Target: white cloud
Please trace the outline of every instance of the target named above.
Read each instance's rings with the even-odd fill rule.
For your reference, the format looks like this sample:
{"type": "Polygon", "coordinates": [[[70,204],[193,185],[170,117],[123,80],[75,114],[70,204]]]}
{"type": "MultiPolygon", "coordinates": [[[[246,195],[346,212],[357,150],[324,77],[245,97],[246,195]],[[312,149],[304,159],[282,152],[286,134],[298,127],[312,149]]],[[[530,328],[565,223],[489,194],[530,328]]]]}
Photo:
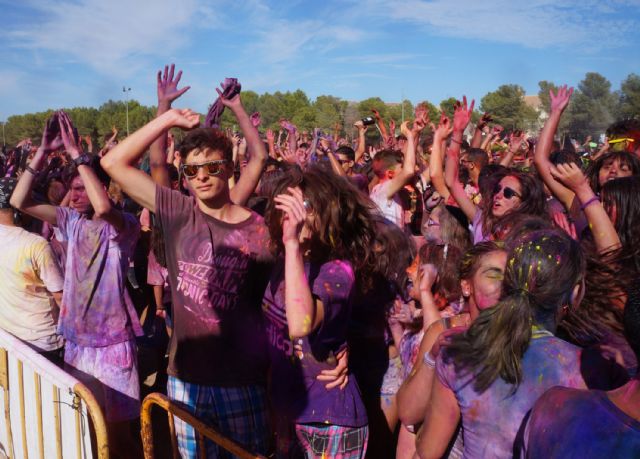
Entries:
{"type": "Polygon", "coordinates": [[[144,59],[173,52],[185,44],[188,38],[181,31],[194,23],[213,27],[216,23],[214,10],[208,6],[200,6],[196,0],[183,0],[178,3],[171,0],[90,0],[70,1],[39,0],[27,3],[32,11],[32,19],[5,33],[9,46],[40,51],[49,51],[87,64],[101,73],[132,74],[140,68],[144,59]]]}
{"type": "Polygon", "coordinates": [[[446,0],[407,0],[370,0],[364,12],[383,20],[391,19],[421,25],[437,35],[515,44],[533,48],[560,47],[576,47],[582,50],[593,50],[624,44],[626,34],[638,26],[637,20],[631,20],[626,12],[631,4],[639,2],[635,0],[626,0],[609,3],[592,0],[586,0],[581,2],[566,0],[531,0],[527,1],[497,0],[490,1],[460,0],[453,2],[446,0]]]}

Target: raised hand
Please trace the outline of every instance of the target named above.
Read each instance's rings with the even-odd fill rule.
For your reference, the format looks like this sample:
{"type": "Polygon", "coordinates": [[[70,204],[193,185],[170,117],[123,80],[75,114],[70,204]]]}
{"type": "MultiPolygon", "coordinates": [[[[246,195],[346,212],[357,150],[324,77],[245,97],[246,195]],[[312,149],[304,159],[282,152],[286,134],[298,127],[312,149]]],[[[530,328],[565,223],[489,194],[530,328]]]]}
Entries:
{"type": "Polygon", "coordinates": [[[282,223],[282,241],[285,246],[290,243],[298,244],[300,240],[300,235],[307,216],[307,210],[301,190],[297,187],[293,188],[287,188],[288,193],[285,193],[275,196],[274,200],[276,203],[275,207],[283,212],[284,216],[282,223]]]}
{"type": "Polygon", "coordinates": [[[425,127],[430,124],[430,121],[428,113],[425,109],[418,111],[416,109],[416,118],[414,122],[412,130],[416,136],[417,135],[420,134],[425,127]]]}
{"type": "Polygon", "coordinates": [[[381,116],[377,109],[373,109],[371,110],[374,115],[374,118],[377,120],[381,120],[381,116]]]}
{"type": "Polygon", "coordinates": [[[389,123],[389,127],[390,135],[395,135],[396,125],[395,120],[391,119],[390,119],[389,123]]]}
{"type": "Polygon", "coordinates": [[[366,131],[368,128],[368,126],[364,125],[362,121],[363,120],[359,120],[355,122],[354,125],[359,131],[366,131]]]}
{"type": "Polygon", "coordinates": [[[446,116],[444,112],[441,113],[440,121],[438,125],[434,131],[434,137],[438,137],[440,139],[444,139],[448,137],[452,133],[453,129],[450,119],[446,116]]]}
{"type": "Polygon", "coordinates": [[[61,148],[63,145],[62,139],[60,135],[60,126],[58,120],[58,114],[56,111],[47,121],[43,133],[41,144],[41,148],[45,154],[55,151],[61,148]]]}
{"type": "Polygon", "coordinates": [[[454,108],[454,113],[453,126],[455,131],[462,132],[467,126],[471,118],[475,102],[476,101],[472,100],[471,104],[468,108],[466,96],[463,96],[463,102],[456,101],[454,108]]]}
{"type": "Polygon", "coordinates": [[[178,98],[183,94],[190,89],[190,86],[186,86],[179,90],[177,87],[182,75],[182,71],[179,71],[174,79],[174,75],[175,65],[171,63],[170,67],[165,65],[164,72],[158,70],[157,77],[157,86],[158,104],[166,107],[170,107],[172,102],[178,98]]]}
{"type": "Polygon", "coordinates": [[[172,122],[173,127],[178,127],[187,130],[192,129],[198,126],[200,122],[200,115],[190,109],[174,109],[170,110],[172,122]]]}
{"type": "Polygon", "coordinates": [[[401,132],[407,139],[412,138],[413,138],[413,133],[408,127],[410,120],[406,120],[401,124],[400,128],[401,132]]]}
{"type": "Polygon", "coordinates": [[[257,128],[261,125],[261,116],[259,112],[254,112],[250,117],[251,122],[254,127],[257,128]]]}
{"type": "Polygon", "coordinates": [[[574,163],[566,163],[562,164],[559,164],[555,166],[551,165],[550,168],[550,172],[553,177],[577,194],[578,189],[585,186],[589,186],[586,177],[578,166],[574,163]]]}
{"type": "Polygon", "coordinates": [[[229,107],[232,111],[242,106],[239,92],[232,91],[231,94],[227,95],[224,93],[226,92],[222,83],[221,86],[222,90],[219,88],[215,88],[219,96],[219,99],[224,106],[229,107]]]}
{"type": "Polygon", "coordinates": [[[551,88],[549,92],[551,111],[553,113],[562,113],[567,106],[574,89],[573,87],[567,87],[567,85],[562,86],[558,87],[556,95],[551,88]]]}
{"type": "Polygon", "coordinates": [[[516,130],[510,134],[510,138],[509,147],[512,152],[516,152],[523,148],[523,144],[525,144],[526,137],[526,133],[520,130],[516,130]]]}
{"type": "Polygon", "coordinates": [[[77,131],[74,127],[71,120],[65,112],[60,110],[57,117],[59,123],[60,135],[66,151],[69,156],[74,160],[82,154],[82,150],[79,137],[77,131]]]}
{"type": "Polygon", "coordinates": [[[438,273],[436,266],[430,263],[424,264],[420,267],[419,280],[420,278],[419,287],[420,291],[427,291],[431,292],[433,286],[437,279],[438,273]]]}
{"type": "Polygon", "coordinates": [[[482,130],[483,130],[485,126],[489,126],[488,125],[493,119],[491,115],[487,112],[485,112],[482,116],[479,122],[478,121],[477,129],[482,130]]]}
{"type": "Polygon", "coordinates": [[[275,136],[274,132],[270,129],[267,129],[266,132],[266,139],[268,143],[274,143],[275,141],[275,136]]]}
{"type": "Polygon", "coordinates": [[[289,132],[295,132],[297,129],[295,125],[289,121],[285,119],[281,119],[280,122],[280,126],[284,129],[289,132]]]}

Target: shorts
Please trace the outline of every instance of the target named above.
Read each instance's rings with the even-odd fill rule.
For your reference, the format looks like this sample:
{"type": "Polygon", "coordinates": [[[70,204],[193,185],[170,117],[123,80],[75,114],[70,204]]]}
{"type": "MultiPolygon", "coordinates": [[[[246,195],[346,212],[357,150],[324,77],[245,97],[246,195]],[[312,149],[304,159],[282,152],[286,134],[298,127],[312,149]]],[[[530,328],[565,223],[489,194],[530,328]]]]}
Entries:
{"type": "MultiPolygon", "coordinates": [[[[271,433],[267,408],[266,389],[258,385],[252,385],[233,387],[209,386],[185,382],[173,376],[168,377],[167,394],[170,399],[178,403],[205,423],[212,426],[222,434],[238,442],[253,453],[267,454],[271,441],[271,433]]],[[[175,427],[181,458],[191,458],[202,457],[197,444],[194,427],[174,416],[175,427]]],[[[206,457],[219,459],[234,457],[225,450],[219,449],[211,440],[205,439],[206,457]]]]}
{"type": "Polygon", "coordinates": [[[64,355],[65,367],[70,373],[88,387],[96,398],[105,415],[106,422],[121,422],[135,419],[140,416],[140,390],[137,365],[137,356],[135,340],[131,340],[103,347],[88,347],[77,345],[69,341],[66,342],[64,355]]]}

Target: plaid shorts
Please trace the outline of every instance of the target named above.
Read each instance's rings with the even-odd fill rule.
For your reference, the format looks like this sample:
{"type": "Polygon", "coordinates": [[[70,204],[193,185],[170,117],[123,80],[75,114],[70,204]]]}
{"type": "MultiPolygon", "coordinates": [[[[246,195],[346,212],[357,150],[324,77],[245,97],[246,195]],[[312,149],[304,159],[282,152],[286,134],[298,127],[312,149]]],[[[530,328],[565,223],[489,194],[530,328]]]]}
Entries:
{"type": "MultiPolygon", "coordinates": [[[[201,420],[217,429],[220,433],[240,443],[252,452],[267,455],[269,448],[271,435],[269,426],[265,388],[257,385],[230,387],[208,386],[185,382],[169,375],[167,387],[169,398],[179,403],[201,420]]],[[[179,449],[182,458],[192,458],[201,457],[198,447],[194,428],[178,418],[174,418],[179,449]]],[[[205,438],[205,445],[208,458],[230,458],[235,457],[205,438]]]]}
{"type": "Polygon", "coordinates": [[[365,457],[367,447],[368,435],[368,426],[356,428],[333,425],[314,425],[296,424],[296,435],[305,453],[306,459],[361,459],[365,457]]]}

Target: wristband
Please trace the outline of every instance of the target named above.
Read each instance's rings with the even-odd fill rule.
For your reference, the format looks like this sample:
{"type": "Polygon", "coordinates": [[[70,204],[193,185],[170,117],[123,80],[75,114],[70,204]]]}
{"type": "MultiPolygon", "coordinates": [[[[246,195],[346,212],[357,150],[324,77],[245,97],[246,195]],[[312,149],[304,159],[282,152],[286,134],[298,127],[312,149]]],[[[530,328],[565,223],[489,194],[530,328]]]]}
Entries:
{"type": "Polygon", "coordinates": [[[25,171],[30,173],[37,177],[38,173],[38,172],[32,168],[28,165],[25,167],[25,171]]]}
{"type": "Polygon", "coordinates": [[[430,351],[428,351],[424,353],[423,359],[423,363],[427,366],[431,368],[435,368],[436,364],[434,357],[431,355],[430,351]]]}
{"type": "Polygon", "coordinates": [[[586,202],[584,204],[580,206],[580,210],[584,212],[585,208],[592,204],[596,202],[600,202],[600,200],[598,196],[594,196],[586,202]]]}
{"type": "Polygon", "coordinates": [[[454,142],[460,145],[462,144],[462,141],[459,141],[453,138],[453,137],[450,139],[452,143],[453,142],[454,142]]]}

